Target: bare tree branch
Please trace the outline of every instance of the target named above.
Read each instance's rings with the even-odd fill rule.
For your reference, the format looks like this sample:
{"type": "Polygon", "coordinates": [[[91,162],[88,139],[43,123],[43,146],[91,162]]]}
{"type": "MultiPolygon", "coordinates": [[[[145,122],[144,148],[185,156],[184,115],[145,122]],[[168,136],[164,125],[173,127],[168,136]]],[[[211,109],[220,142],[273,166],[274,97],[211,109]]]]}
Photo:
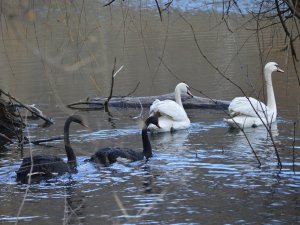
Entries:
{"type": "Polygon", "coordinates": [[[109,1],[111,2],[106,3],[103,7],[109,6],[110,5],[114,2],[116,1],[114,0],[109,1]]]}

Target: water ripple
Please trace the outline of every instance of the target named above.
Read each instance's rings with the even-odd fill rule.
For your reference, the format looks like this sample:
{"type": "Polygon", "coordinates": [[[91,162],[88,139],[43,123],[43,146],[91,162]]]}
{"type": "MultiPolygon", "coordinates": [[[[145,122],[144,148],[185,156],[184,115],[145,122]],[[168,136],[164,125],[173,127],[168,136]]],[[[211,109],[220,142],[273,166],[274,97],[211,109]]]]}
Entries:
{"type": "Polygon", "coordinates": [[[139,134],[141,130],[137,129],[129,129],[123,128],[125,129],[119,129],[101,130],[97,131],[86,134],[83,134],[79,136],[87,141],[90,141],[102,139],[115,138],[122,136],[133,135],[139,134]]]}

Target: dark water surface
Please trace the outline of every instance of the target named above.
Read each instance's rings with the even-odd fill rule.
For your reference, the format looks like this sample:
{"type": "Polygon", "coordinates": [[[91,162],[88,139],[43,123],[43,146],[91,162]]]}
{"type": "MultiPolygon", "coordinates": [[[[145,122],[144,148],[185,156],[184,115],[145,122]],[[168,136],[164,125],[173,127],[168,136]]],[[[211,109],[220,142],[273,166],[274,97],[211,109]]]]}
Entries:
{"type": "MultiPolygon", "coordinates": [[[[26,136],[34,140],[62,136],[63,124],[68,115],[75,113],[83,115],[89,127],[88,131],[77,125],[71,126],[71,142],[78,155],[78,174],[69,174],[31,186],[16,184],[15,173],[24,157],[29,155],[30,151],[34,154],[54,154],[66,159],[62,140],[54,141],[45,145],[26,145],[22,151],[14,144],[0,151],[0,221],[4,224],[71,224],[296,224],[300,222],[300,182],[299,85],[288,54],[281,50],[285,47],[284,36],[279,29],[271,28],[256,36],[254,29],[256,23],[244,23],[250,19],[233,13],[228,23],[233,32],[229,31],[218,10],[208,7],[203,11],[195,10],[194,2],[176,1],[170,13],[164,12],[162,23],[155,8],[143,2],[141,11],[139,3],[116,2],[112,7],[103,8],[103,1],[63,1],[63,3],[50,1],[35,1],[34,7],[31,3],[5,3],[7,8],[1,19],[0,66],[1,70],[0,87],[25,103],[34,104],[55,121],[54,125],[46,129],[41,129],[34,126],[27,129],[26,136]],[[117,60],[116,67],[124,66],[115,79],[114,95],[127,95],[139,84],[134,96],[155,95],[172,92],[179,80],[184,80],[194,88],[193,94],[202,96],[199,91],[212,98],[227,100],[243,95],[239,89],[225,79],[205,61],[196,45],[194,35],[202,51],[217,68],[241,87],[248,94],[264,100],[261,62],[277,61],[287,73],[273,75],[279,118],[272,126],[272,134],[283,166],[280,171],[273,144],[264,127],[245,129],[247,140],[242,132],[229,130],[223,119],[228,116],[221,110],[196,109],[186,110],[192,123],[190,129],[173,133],[149,135],[155,156],[148,162],[118,163],[108,167],[101,167],[84,161],[100,147],[110,146],[129,147],[140,151],[142,147],[139,114],[145,119],[149,109],[111,109],[112,119],[102,110],[89,112],[70,110],[65,105],[90,96],[107,96],[110,90],[111,74],[115,56],[117,60]],[[259,157],[261,168],[253,153],[253,149],[259,157]],[[193,32],[185,20],[193,25],[193,32]]],[[[41,121],[33,121],[35,126],[41,121]]]]}

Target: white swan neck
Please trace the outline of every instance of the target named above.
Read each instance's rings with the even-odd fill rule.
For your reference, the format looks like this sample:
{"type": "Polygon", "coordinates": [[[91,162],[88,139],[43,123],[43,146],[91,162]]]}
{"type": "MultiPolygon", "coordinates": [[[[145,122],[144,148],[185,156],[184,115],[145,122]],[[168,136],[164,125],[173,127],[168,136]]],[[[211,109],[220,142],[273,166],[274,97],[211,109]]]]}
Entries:
{"type": "Polygon", "coordinates": [[[272,82],[272,76],[271,78],[272,72],[269,70],[264,70],[264,74],[265,78],[267,93],[267,107],[271,110],[274,115],[272,116],[276,118],[277,114],[277,110],[275,97],[272,82]]]}
{"type": "Polygon", "coordinates": [[[183,105],[181,99],[181,92],[180,88],[176,87],[175,90],[175,100],[177,104],[179,104],[183,109],[183,105]]]}

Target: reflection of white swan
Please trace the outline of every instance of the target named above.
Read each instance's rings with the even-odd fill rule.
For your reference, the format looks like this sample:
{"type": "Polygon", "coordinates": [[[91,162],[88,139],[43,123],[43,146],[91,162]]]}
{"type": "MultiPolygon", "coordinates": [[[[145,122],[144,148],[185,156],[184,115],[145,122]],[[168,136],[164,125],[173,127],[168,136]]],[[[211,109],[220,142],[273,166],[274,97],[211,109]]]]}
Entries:
{"type": "Polygon", "coordinates": [[[234,98],[230,104],[228,109],[231,117],[231,119],[224,119],[231,127],[238,128],[252,127],[256,127],[263,124],[269,124],[275,121],[277,116],[277,111],[275,98],[272,84],[272,80],[271,76],[273,71],[281,72],[283,73],[284,71],[278,67],[278,64],[274,62],[270,62],[265,65],[264,70],[264,75],[266,83],[267,93],[267,105],[253,98],[241,97],[234,98]]]}
{"type": "Polygon", "coordinates": [[[159,122],[160,128],[155,127],[157,126],[150,125],[148,129],[153,132],[167,132],[175,130],[186,129],[190,127],[190,121],[183,107],[181,99],[181,93],[186,93],[191,96],[193,96],[189,90],[189,86],[184,83],[179,83],[175,89],[175,101],[167,100],[161,101],[157,99],[153,102],[150,108],[149,116],[155,115],[159,117],[159,122]]]}
{"type": "MultiPolygon", "coordinates": [[[[234,133],[237,138],[236,141],[236,145],[249,145],[249,143],[248,142],[249,140],[250,143],[253,147],[257,147],[261,145],[263,145],[267,143],[267,140],[270,140],[270,135],[266,128],[264,126],[260,126],[260,127],[255,128],[257,129],[246,128],[243,130],[245,133],[248,139],[248,140],[246,139],[244,133],[241,131],[236,129],[228,130],[232,133],[234,133]]],[[[276,138],[279,134],[277,126],[277,122],[275,122],[271,124],[271,130],[270,130],[273,137],[274,138],[276,138]]],[[[269,143],[273,144],[270,142],[269,142],[269,143]]]]}
{"type": "Polygon", "coordinates": [[[181,131],[161,133],[152,135],[153,141],[155,141],[155,145],[157,146],[157,149],[164,149],[177,150],[175,149],[185,150],[184,145],[188,137],[189,133],[187,130],[179,130],[181,131]]]}
{"type": "Polygon", "coordinates": [[[277,122],[271,123],[271,132],[274,142],[273,143],[267,130],[264,126],[257,127],[256,129],[248,128],[244,128],[245,135],[241,130],[237,129],[230,129],[229,132],[234,132],[234,136],[231,145],[227,146],[231,149],[236,149],[236,151],[230,151],[233,153],[239,155],[234,157],[240,158],[238,157],[248,158],[253,160],[254,158],[253,152],[250,149],[250,144],[253,149],[257,155],[263,165],[271,163],[277,160],[276,152],[274,146],[275,143],[277,149],[281,142],[279,138],[278,139],[279,133],[277,126],[277,122]],[[246,149],[248,151],[242,151],[246,149]],[[246,133],[247,139],[245,136],[246,133]]]}

